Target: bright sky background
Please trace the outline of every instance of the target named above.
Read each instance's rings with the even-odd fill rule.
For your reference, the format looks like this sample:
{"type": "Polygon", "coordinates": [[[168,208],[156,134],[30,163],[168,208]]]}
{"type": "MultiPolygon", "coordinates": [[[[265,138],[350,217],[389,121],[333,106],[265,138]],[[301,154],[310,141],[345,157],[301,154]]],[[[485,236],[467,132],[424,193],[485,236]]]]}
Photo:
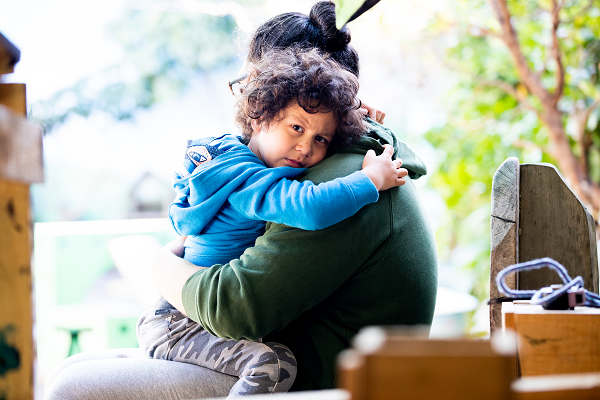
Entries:
{"type": "Polygon", "coordinates": [[[17,64],[14,74],[5,76],[5,82],[25,82],[28,86],[28,100],[31,102],[48,98],[57,91],[74,83],[80,79],[90,75],[118,62],[121,55],[120,47],[109,40],[105,32],[105,24],[118,16],[123,0],[84,1],[70,0],[24,0],[14,1],[2,0],[2,11],[0,15],[0,32],[21,50],[21,61],[17,64]]]}
{"type": "MultiPolygon", "coordinates": [[[[230,69],[203,76],[176,100],[159,104],[148,110],[140,111],[132,121],[118,122],[98,112],[87,119],[76,115],[44,138],[46,183],[39,188],[50,193],[70,193],[66,198],[57,198],[61,207],[73,208],[63,218],[79,218],[85,215],[84,207],[109,210],[96,193],[105,189],[107,181],[124,181],[126,185],[132,185],[147,171],[169,183],[172,169],[180,162],[185,141],[195,137],[237,132],[231,117],[232,100],[225,85],[227,80],[235,74],[240,65],[234,65],[230,69]]],[[[441,112],[436,112],[437,97],[447,83],[444,76],[432,72],[427,53],[419,44],[432,10],[442,7],[445,0],[384,0],[351,24],[352,42],[361,56],[360,99],[387,112],[387,121],[401,137],[412,145],[432,169],[435,162],[435,152],[418,136],[440,121],[441,112]]],[[[110,38],[105,30],[106,25],[118,17],[124,7],[140,7],[158,3],[122,0],[85,1],[76,0],[0,0],[4,3],[0,15],[0,31],[21,50],[21,60],[15,68],[15,73],[4,77],[5,82],[26,82],[29,103],[47,99],[56,92],[119,62],[122,55],[121,47],[110,38]]],[[[264,0],[238,14],[238,22],[249,32],[268,18],[281,12],[296,11],[307,13],[314,0],[296,0],[292,1],[264,0]]],[[[167,2],[185,8],[206,3],[183,0],[167,2]]],[[[430,208],[433,212],[440,209],[439,204],[430,208]]],[[[107,212],[100,217],[113,218],[107,212]]],[[[426,179],[417,182],[422,186],[426,179]]]]}

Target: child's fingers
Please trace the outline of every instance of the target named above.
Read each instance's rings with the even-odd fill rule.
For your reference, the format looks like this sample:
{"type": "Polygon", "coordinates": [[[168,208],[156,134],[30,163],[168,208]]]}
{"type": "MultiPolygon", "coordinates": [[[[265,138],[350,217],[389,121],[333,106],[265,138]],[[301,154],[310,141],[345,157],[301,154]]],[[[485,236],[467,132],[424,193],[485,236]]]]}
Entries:
{"type": "Polygon", "coordinates": [[[398,173],[396,179],[396,184],[397,186],[401,186],[405,184],[406,182],[407,181],[403,178],[406,177],[408,175],[408,171],[406,169],[402,168],[401,167],[398,171],[398,173]]]}
{"type": "Polygon", "coordinates": [[[392,146],[388,144],[386,144],[382,147],[384,147],[384,151],[383,151],[382,155],[384,155],[391,158],[392,154],[393,154],[394,150],[392,146]]]}
{"type": "Polygon", "coordinates": [[[376,152],[375,154],[374,150],[368,150],[363,160],[363,168],[367,165],[372,163],[376,161],[377,159],[376,152]]]}

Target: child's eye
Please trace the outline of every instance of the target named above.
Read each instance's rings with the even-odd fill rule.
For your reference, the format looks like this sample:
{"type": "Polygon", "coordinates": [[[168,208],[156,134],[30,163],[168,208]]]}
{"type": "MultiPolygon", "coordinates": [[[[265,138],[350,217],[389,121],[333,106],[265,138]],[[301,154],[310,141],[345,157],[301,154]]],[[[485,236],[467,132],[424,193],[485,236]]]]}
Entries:
{"type": "Polygon", "coordinates": [[[304,132],[304,130],[301,126],[297,125],[292,125],[292,129],[293,129],[298,132],[304,132]]]}
{"type": "Polygon", "coordinates": [[[326,144],[328,144],[328,140],[325,138],[321,136],[316,136],[315,140],[316,140],[321,143],[326,144]]]}

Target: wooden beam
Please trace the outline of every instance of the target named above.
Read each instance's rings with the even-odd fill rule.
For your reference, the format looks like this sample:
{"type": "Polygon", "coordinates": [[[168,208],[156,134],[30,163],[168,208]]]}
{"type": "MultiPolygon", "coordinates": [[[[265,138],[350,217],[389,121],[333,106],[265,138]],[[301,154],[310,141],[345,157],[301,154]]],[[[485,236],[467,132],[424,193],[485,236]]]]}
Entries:
{"type": "Polygon", "coordinates": [[[514,314],[515,328],[519,338],[518,349],[521,377],[557,374],[593,372],[600,372],[600,317],[600,309],[584,307],[578,307],[574,310],[559,311],[545,310],[540,306],[528,305],[520,305],[514,307],[514,314]]]}
{"type": "Polygon", "coordinates": [[[600,373],[582,373],[580,374],[570,374],[550,375],[535,377],[527,377],[516,380],[512,385],[512,390],[515,395],[513,400],[596,400],[600,398],[600,373]]]}
{"type": "Polygon", "coordinates": [[[34,399],[33,368],[35,356],[35,347],[33,335],[33,325],[34,311],[33,304],[31,259],[32,255],[32,224],[30,206],[29,183],[43,181],[42,166],[42,130],[26,122],[25,85],[15,84],[0,84],[0,101],[7,106],[0,105],[0,310],[0,398],[8,400],[34,399]]]}
{"type": "Polygon", "coordinates": [[[4,83],[0,85],[0,104],[1,104],[9,108],[14,112],[23,117],[26,117],[26,87],[24,84],[12,83],[4,83]]]}
{"type": "MultiPolygon", "coordinates": [[[[519,190],[520,167],[518,158],[512,157],[506,160],[498,169],[494,175],[492,184],[491,221],[491,255],[490,278],[490,299],[495,299],[501,297],[495,281],[497,274],[506,267],[517,263],[518,255],[519,190]]],[[[490,304],[490,328],[492,335],[502,329],[502,303],[490,304]]],[[[516,288],[515,276],[513,274],[506,279],[507,284],[512,290],[516,288]]]]}
{"type": "Polygon", "coordinates": [[[29,186],[22,183],[0,180],[0,310],[0,347],[2,347],[2,356],[8,355],[8,359],[0,369],[0,393],[8,400],[33,398],[33,370],[34,346],[32,333],[33,325],[32,279],[31,272],[32,239],[29,196],[29,186]]]}
{"type": "Polygon", "coordinates": [[[506,354],[498,354],[489,341],[483,340],[432,340],[395,336],[384,329],[378,335],[372,328],[368,330],[358,334],[372,336],[364,339],[359,337],[355,341],[355,348],[340,357],[339,387],[350,392],[352,400],[416,399],[425,400],[479,400],[483,398],[487,400],[510,400],[510,383],[516,378],[515,369],[515,354],[509,350],[506,354]],[[356,344],[370,342],[363,346],[356,344]]]}

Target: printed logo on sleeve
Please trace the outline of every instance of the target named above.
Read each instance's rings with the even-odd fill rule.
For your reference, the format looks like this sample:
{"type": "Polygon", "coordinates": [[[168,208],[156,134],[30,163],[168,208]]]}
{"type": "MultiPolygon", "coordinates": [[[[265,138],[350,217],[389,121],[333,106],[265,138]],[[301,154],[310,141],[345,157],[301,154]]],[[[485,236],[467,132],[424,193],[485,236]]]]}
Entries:
{"type": "Polygon", "coordinates": [[[192,146],[187,149],[186,153],[189,158],[196,167],[204,163],[212,160],[213,158],[206,146],[200,145],[192,146]]]}
{"type": "Polygon", "coordinates": [[[183,164],[181,168],[175,172],[175,177],[179,179],[187,177],[199,166],[213,160],[225,152],[224,151],[215,146],[209,144],[215,139],[211,137],[209,138],[205,138],[194,140],[188,140],[188,141],[183,164]]]}

